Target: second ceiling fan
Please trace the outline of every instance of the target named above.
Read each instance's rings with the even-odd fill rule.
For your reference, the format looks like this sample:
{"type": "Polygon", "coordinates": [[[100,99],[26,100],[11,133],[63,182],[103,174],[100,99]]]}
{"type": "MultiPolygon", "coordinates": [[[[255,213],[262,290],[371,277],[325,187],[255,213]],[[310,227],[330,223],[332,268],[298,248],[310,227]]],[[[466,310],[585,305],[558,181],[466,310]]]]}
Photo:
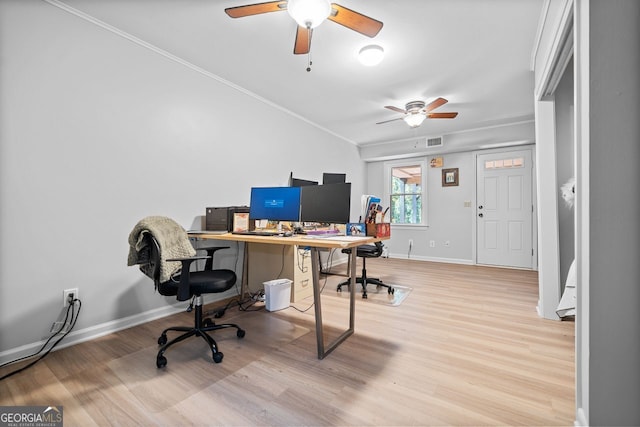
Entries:
{"type": "Polygon", "coordinates": [[[387,109],[398,112],[403,113],[404,116],[376,123],[376,125],[398,120],[404,120],[410,127],[414,128],[421,125],[425,118],[446,118],[450,119],[454,118],[459,114],[456,112],[449,112],[433,113],[431,111],[447,103],[446,99],[440,97],[426,105],[424,101],[412,101],[407,103],[404,109],[392,106],[385,106],[387,109]]]}
{"type": "Polygon", "coordinates": [[[382,22],[369,17],[337,4],[331,3],[327,0],[289,0],[287,1],[274,1],[227,8],[225,12],[232,18],[238,18],[271,12],[288,11],[291,16],[298,24],[294,47],[294,54],[306,54],[310,53],[311,40],[313,29],[319,25],[326,19],[330,20],[369,37],[375,37],[383,26],[382,22]]]}

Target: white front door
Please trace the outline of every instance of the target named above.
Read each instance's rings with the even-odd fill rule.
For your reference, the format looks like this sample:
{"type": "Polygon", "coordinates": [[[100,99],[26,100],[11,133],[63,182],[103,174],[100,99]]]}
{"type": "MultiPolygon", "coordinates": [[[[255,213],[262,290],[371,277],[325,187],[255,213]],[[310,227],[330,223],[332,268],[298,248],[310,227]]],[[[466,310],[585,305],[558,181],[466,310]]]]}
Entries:
{"type": "Polygon", "coordinates": [[[525,268],[533,268],[532,223],[533,208],[532,201],[532,154],[530,150],[495,153],[477,155],[477,200],[476,204],[477,240],[477,263],[492,265],[525,268]]]}

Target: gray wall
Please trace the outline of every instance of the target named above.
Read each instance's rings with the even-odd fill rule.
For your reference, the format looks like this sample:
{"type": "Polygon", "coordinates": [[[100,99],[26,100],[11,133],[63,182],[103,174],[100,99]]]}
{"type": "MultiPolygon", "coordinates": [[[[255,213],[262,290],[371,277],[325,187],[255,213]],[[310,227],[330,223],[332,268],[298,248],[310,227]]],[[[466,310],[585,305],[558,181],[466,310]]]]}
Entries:
{"type": "MultiPolygon", "coordinates": [[[[363,191],[364,166],[355,147],[227,85],[196,68],[178,62],[42,1],[1,1],[0,6],[0,342],[0,361],[10,360],[20,352],[32,352],[61,312],[63,289],[77,287],[83,304],[75,339],[86,337],[163,314],[176,300],[155,295],[151,282],[134,267],[126,267],[128,234],[139,219],[148,215],[167,215],[188,228],[197,223],[206,206],[248,204],[250,186],[285,185],[290,171],[301,178],[320,179],[323,171],[346,172],[357,198],[363,191]],[[250,119],[235,111],[252,111],[250,119]]],[[[238,247],[217,258],[219,266],[236,268],[238,247]]]]}
{"type": "MultiPolygon", "coordinates": [[[[392,237],[385,244],[391,257],[416,259],[421,260],[447,261],[467,263],[471,261],[471,245],[473,208],[464,208],[464,201],[472,200],[475,167],[470,153],[443,154],[445,168],[459,168],[459,187],[441,187],[441,168],[432,168],[427,166],[427,193],[426,202],[429,227],[402,226],[398,225],[392,226],[392,237]],[[430,239],[437,243],[435,249],[429,246],[430,239]],[[409,252],[409,239],[413,240],[411,252],[409,252]],[[446,240],[450,241],[449,248],[444,245],[446,240]]],[[[384,196],[384,162],[370,162],[367,169],[368,177],[367,181],[370,194],[384,196]]],[[[431,156],[414,158],[418,160],[427,159],[428,166],[431,156]]]]}
{"type": "MultiPolygon", "coordinates": [[[[427,165],[427,195],[426,199],[428,226],[411,226],[393,225],[391,239],[385,242],[391,257],[470,264],[474,263],[474,245],[475,179],[475,152],[445,153],[436,155],[413,157],[416,161],[426,159],[428,164],[433,156],[443,157],[443,168],[459,168],[459,187],[442,187],[441,176],[442,168],[432,168],[427,165]],[[409,253],[409,239],[413,240],[412,249],[409,253]],[[435,243],[435,247],[429,247],[432,239],[435,243]],[[470,202],[470,206],[465,208],[465,202],[470,202]],[[445,247],[447,241],[451,244],[445,247]]],[[[385,161],[367,163],[367,191],[371,194],[383,196],[384,192],[385,161]]]]}
{"type": "Polygon", "coordinates": [[[640,180],[640,81],[637,76],[640,65],[640,25],[640,2],[635,0],[591,1],[589,23],[589,91],[590,124],[589,213],[589,294],[586,300],[589,306],[589,389],[589,425],[640,425],[640,420],[640,284],[640,268],[638,245],[640,241],[640,193],[636,188],[640,180]]]}

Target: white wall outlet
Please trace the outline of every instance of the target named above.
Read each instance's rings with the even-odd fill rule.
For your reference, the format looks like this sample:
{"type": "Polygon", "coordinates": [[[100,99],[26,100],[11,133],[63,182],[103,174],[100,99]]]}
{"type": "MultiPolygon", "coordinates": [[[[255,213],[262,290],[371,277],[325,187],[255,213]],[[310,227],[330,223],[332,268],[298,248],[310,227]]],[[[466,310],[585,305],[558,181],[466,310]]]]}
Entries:
{"type": "Polygon", "coordinates": [[[63,291],[63,308],[66,308],[69,304],[69,300],[72,293],[73,295],[73,299],[78,299],[79,297],[78,288],[73,288],[71,289],[67,289],[63,291]]]}
{"type": "Polygon", "coordinates": [[[429,245],[432,249],[433,248],[436,246],[435,240],[430,240],[429,245]]]}

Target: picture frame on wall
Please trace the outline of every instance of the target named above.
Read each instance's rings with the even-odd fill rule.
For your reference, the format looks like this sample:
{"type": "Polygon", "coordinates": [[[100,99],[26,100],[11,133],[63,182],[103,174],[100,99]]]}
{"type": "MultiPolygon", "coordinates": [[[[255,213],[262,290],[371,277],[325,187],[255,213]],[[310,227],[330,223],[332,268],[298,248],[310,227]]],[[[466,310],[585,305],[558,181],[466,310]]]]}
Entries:
{"type": "Polygon", "coordinates": [[[460,185],[459,184],[459,172],[458,168],[449,168],[442,170],[442,187],[456,186],[460,185]]]}

